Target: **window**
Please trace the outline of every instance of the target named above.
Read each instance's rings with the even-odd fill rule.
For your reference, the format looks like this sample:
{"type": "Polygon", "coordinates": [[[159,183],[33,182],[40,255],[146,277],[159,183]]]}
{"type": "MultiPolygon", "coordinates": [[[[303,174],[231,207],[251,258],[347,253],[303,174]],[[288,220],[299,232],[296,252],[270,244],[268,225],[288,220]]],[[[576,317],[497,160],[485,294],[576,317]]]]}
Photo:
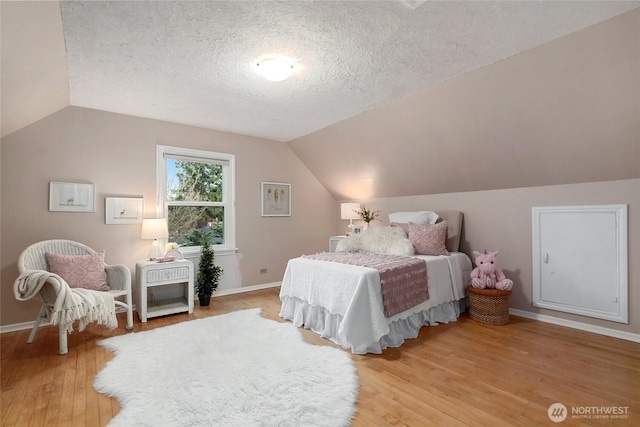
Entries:
{"type": "Polygon", "coordinates": [[[159,145],[157,146],[158,216],[168,218],[169,242],[175,242],[184,248],[201,246],[203,238],[207,238],[215,248],[235,248],[234,180],[234,155],[159,145]]]}

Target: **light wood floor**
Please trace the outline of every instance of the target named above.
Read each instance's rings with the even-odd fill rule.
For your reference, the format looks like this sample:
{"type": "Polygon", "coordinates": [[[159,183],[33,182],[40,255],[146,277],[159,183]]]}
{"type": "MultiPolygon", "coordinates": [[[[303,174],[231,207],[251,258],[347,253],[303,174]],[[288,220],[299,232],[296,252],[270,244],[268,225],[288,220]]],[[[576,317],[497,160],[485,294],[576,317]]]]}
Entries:
{"type": "MultiPolygon", "coordinates": [[[[397,349],[388,349],[381,355],[353,355],[360,382],[357,412],[353,426],[440,426],[629,425],[640,426],[640,344],[515,317],[505,326],[490,326],[476,323],[465,314],[457,322],[421,329],[420,336],[397,349]],[[625,419],[571,418],[572,407],[628,407],[625,419]],[[547,408],[557,401],[568,407],[569,417],[561,424],[552,423],[547,415],[547,408]]],[[[123,326],[113,332],[92,324],[83,333],[74,333],[69,336],[69,355],[57,355],[57,328],[47,327],[41,329],[32,345],[25,344],[29,331],[1,334],[1,406],[2,426],[104,426],[120,410],[118,402],[95,391],[92,384],[95,376],[114,355],[95,344],[98,339],[125,333],[123,326]]],[[[215,315],[246,308],[261,307],[264,317],[279,321],[278,288],[214,298],[209,308],[196,307],[194,315],[183,314],[151,319],[144,325],[136,319],[134,331],[141,331],[197,318],[215,315]]],[[[300,329],[305,339],[311,344],[334,345],[309,331],[300,329]]]]}

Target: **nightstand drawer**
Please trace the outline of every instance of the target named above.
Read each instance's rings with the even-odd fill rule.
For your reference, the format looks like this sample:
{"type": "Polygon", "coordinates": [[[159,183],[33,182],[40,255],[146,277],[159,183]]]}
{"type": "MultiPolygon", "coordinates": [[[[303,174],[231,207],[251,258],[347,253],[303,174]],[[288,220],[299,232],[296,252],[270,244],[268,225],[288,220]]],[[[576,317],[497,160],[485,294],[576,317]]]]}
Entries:
{"type": "Polygon", "coordinates": [[[189,268],[185,266],[181,266],[183,267],[167,268],[158,270],[152,269],[147,271],[147,275],[146,280],[147,284],[162,282],[170,280],[170,281],[174,281],[182,279],[186,281],[189,279],[189,268]]]}

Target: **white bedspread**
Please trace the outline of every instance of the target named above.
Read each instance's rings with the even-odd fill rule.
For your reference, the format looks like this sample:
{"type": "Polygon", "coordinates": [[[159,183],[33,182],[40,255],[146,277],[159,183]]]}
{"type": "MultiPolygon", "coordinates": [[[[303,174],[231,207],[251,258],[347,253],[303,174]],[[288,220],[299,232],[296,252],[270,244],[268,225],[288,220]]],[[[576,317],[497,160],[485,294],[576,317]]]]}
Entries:
{"type": "Polygon", "coordinates": [[[429,300],[390,318],[384,316],[379,277],[377,270],[370,268],[302,258],[296,258],[289,261],[284,276],[280,293],[282,304],[280,316],[293,322],[297,326],[304,326],[348,349],[355,353],[380,353],[382,349],[401,345],[405,338],[415,338],[420,327],[426,324],[434,324],[456,320],[460,312],[459,301],[465,297],[465,291],[471,269],[471,260],[464,253],[451,253],[450,256],[418,256],[427,261],[429,300]]]}

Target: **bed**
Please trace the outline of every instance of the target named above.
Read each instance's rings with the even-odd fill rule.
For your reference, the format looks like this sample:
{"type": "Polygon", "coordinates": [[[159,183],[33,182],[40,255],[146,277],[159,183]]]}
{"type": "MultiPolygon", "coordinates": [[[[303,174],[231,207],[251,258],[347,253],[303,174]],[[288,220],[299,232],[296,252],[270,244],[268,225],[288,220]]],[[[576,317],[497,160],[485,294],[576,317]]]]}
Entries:
{"type": "Polygon", "coordinates": [[[426,262],[429,296],[427,300],[391,316],[386,316],[382,296],[380,273],[373,268],[308,258],[303,256],[289,260],[284,275],[280,293],[281,305],[280,317],[291,321],[298,327],[303,326],[357,354],[373,353],[380,354],[385,348],[401,346],[405,339],[416,338],[422,326],[455,321],[466,308],[466,287],[469,283],[472,264],[468,256],[458,251],[463,215],[458,211],[439,211],[440,221],[446,221],[446,255],[412,255],[426,262]]]}

